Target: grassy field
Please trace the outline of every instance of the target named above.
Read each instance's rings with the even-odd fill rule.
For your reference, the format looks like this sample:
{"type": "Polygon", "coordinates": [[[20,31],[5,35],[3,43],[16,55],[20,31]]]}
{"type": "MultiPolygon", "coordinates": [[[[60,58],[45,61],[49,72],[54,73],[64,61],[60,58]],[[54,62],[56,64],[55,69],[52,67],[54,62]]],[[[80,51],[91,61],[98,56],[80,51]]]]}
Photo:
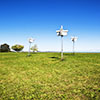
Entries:
{"type": "Polygon", "coordinates": [[[15,100],[100,100],[100,54],[79,53],[73,56],[71,53],[65,53],[64,56],[64,61],[60,61],[60,53],[36,53],[29,57],[26,57],[27,53],[15,53],[9,52],[11,53],[0,53],[0,100],[10,100],[14,99],[15,100]]]}

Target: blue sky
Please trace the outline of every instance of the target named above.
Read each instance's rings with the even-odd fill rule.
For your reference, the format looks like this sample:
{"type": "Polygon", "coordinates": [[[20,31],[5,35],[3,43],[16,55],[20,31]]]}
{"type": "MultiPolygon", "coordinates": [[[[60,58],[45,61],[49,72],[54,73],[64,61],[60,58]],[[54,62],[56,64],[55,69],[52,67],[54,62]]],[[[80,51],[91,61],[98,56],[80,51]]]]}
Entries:
{"type": "Polygon", "coordinates": [[[31,45],[37,44],[39,51],[60,51],[60,46],[61,38],[56,35],[56,30],[60,29],[60,26],[63,25],[65,29],[69,30],[68,35],[64,37],[64,51],[72,51],[72,43],[70,39],[70,37],[74,35],[78,37],[78,39],[75,45],[76,51],[100,51],[100,0],[0,0],[0,44],[7,43],[11,46],[16,44],[20,44],[24,45],[24,51],[28,50],[29,43],[28,42],[28,38],[32,37],[35,38],[35,42],[31,45]]]}

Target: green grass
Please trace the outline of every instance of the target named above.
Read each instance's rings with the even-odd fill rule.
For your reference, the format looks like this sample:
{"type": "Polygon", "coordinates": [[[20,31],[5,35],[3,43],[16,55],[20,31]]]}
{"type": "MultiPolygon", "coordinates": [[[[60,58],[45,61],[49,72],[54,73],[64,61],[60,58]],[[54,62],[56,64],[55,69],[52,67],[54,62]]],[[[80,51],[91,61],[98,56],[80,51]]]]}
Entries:
{"type": "Polygon", "coordinates": [[[36,53],[29,57],[26,57],[27,53],[15,53],[9,52],[11,53],[0,53],[0,100],[13,100],[11,99],[18,100],[100,100],[100,54],[84,53],[78,53],[74,56],[70,53],[65,53],[64,55],[64,59],[62,62],[60,59],[60,53],[36,53]]]}

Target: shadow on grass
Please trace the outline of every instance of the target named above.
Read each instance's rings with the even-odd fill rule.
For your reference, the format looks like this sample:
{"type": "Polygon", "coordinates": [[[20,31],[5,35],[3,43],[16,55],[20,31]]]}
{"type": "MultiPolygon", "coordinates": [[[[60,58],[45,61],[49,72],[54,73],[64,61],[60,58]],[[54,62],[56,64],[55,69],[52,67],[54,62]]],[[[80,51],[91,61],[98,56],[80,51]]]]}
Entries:
{"type": "Polygon", "coordinates": [[[25,56],[27,57],[31,57],[33,55],[37,55],[39,53],[31,53],[25,56]]]}
{"type": "Polygon", "coordinates": [[[26,57],[31,57],[33,55],[26,55],[26,57]]]}
{"type": "Polygon", "coordinates": [[[52,61],[59,60],[61,59],[58,57],[53,57],[55,56],[51,57],[48,57],[52,59],[52,61]]]}
{"type": "Polygon", "coordinates": [[[61,61],[65,61],[65,59],[61,59],[60,57],[56,57],[52,56],[54,57],[48,57],[52,59],[52,61],[56,61],[57,60],[61,61]]]}

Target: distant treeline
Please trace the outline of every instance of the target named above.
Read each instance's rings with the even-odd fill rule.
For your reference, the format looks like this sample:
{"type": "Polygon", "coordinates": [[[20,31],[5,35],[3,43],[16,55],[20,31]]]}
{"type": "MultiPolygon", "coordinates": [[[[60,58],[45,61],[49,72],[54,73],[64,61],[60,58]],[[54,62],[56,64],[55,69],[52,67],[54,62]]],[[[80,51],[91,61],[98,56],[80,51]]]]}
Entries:
{"type": "MultiPolygon", "coordinates": [[[[24,46],[22,45],[17,44],[13,45],[10,49],[10,47],[7,43],[3,43],[5,44],[0,45],[0,52],[10,52],[11,50],[11,49],[17,52],[19,52],[23,50],[24,46]]],[[[38,52],[38,48],[36,44],[29,49],[32,50],[34,52],[38,52]]]]}
{"type": "MultiPolygon", "coordinates": [[[[10,52],[11,50],[9,45],[5,43],[5,44],[0,45],[0,52],[10,52]]],[[[17,45],[15,45],[11,47],[14,51],[18,52],[22,50],[24,47],[24,46],[16,44],[17,45]]]]}

